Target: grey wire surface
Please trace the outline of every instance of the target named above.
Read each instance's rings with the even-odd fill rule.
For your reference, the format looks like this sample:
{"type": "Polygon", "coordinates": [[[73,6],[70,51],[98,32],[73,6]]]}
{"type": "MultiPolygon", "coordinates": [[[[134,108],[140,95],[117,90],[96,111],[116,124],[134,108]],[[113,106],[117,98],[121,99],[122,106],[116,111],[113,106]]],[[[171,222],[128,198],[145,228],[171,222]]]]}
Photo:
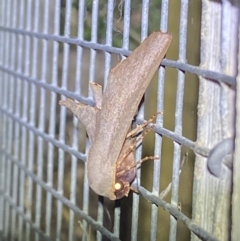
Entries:
{"type": "Polygon", "coordinates": [[[199,226],[186,216],[181,213],[176,207],[170,204],[159,198],[155,195],[152,194],[144,188],[140,186],[141,187],[138,187],[142,195],[153,203],[164,208],[166,210],[172,215],[172,218],[175,218],[181,221],[193,232],[200,238],[203,240],[216,241],[220,241],[211,234],[209,233],[199,226]]]}
{"type": "MultiPolygon", "coordinates": [[[[1,26],[0,25],[0,30],[9,32],[10,33],[20,34],[38,38],[41,39],[51,40],[65,43],[70,44],[80,45],[80,46],[96,50],[99,50],[111,53],[116,53],[125,56],[129,56],[131,52],[127,50],[109,46],[97,43],[93,43],[88,41],[71,38],[70,37],[58,36],[47,34],[40,33],[17,29],[13,29],[1,26]]],[[[208,70],[195,66],[190,65],[190,64],[183,63],[179,61],[174,61],[165,59],[162,61],[162,65],[168,66],[199,75],[203,77],[207,78],[211,80],[215,80],[221,82],[221,81],[232,86],[236,86],[236,78],[234,77],[219,73],[214,71],[208,70]]]]}

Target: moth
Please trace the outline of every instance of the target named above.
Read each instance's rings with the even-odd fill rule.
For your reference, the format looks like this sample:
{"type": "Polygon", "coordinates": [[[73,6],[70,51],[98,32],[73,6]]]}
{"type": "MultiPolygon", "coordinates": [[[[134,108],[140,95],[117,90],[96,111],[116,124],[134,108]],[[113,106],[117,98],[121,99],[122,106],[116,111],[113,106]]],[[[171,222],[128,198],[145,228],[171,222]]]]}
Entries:
{"type": "Polygon", "coordinates": [[[93,93],[96,105],[94,107],[79,103],[75,103],[72,99],[60,100],[59,104],[66,107],[71,110],[76,117],[80,120],[85,127],[91,143],[86,164],[89,184],[92,189],[99,195],[107,197],[112,200],[118,199],[128,195],[131,184],[136,176],[136,167],[134,155],[134,148],[142,138],[136,134],[147,126],[148,122],[128,133],[134,116],[137,111],[140,102],[153,76],[159,67],[161,62],[169,47],[172,38],[171,34],[158,31],[153,33],[147,38],[134,50],[130,56],[119,63],[110,71],[107,84],[103,95],[101,85],[94,82],[90,83],[93,93]]]}

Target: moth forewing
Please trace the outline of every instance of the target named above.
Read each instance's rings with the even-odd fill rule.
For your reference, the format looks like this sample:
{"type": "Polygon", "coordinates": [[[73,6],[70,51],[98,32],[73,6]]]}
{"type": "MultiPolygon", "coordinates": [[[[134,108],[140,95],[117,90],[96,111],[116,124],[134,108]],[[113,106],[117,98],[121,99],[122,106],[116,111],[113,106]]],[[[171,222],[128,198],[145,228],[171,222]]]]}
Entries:
{"type": "Polygon", "coordinates": [[[133,118],[143,95],[148,85],[159,66],[171,42],[171,35],[167,33],[163,33],[159,31],[151,34],[140,46],[136,48],[130,56],[121,62],[111,70],[108,78],[108,82],[103,96],[102,109],[97,113],[96,130],[96,135],[93,143],[90,149],[87,163],[89,183],[93,190],[100,195],[101,195],[114,199],[114,188],[115,181],[113,172],[127,134],[133,118]],[[102,169],[103,170],[99,173],[98,169],[102,169]]]}
{"type": "Polygon", "coordinates": [[[98,137],[101,142],[101,136],[106,135],[111,143],[111,145],[105,145],[106,152],[109,153],[108,147],[111,148],[111,160],[114,165],[120,152],[133,118],[145,91],[157,69],[158,69],[163,57],[164,57],[171,41],[171,35],[160,32],[154,32],[137,48],[133,52],[129,57],[124,60],[111,70],[108,78],[108,82],[104,93],[102,105],[102,110],[97,117],[97,124],[100,128],[98,137]],[[108,133],[105,132],[104,124],[108,126],[108,133]],[[114,152],[112,149],[112,145],[114,146],[114,152]]]}
{"type": "MultiPolygon", "coordinates": [[[[89,150],[87,162],[87,173],[90,187],[98,194],[107,197],[113,200],[117,198],[115,192],[119,185],[115,186],[116,182],[116,178],[117,162],[123,148],[126,143],[126,137],[132,121],[143,95],[153,76],[157,70],[170,44],[172,38],[171,34],[159,32],[154,32],[147,38],[134,50],[130,56],[118,64],[110,71],[106,88],[102,97],[100,92],[101,88],[96,84],[91,84],[96,102],[96,106],[93,110],[93,107],[79,106],[82,108],[77,108],[76,103],[62,101],[60,104],[64,105],[71,110],[84,124],[91,140],[91,146],[89,150]],[[90,122],[92,117],[93,123],[90,122]],[[81,112],[83,109],[84,113],[81,112]]],[[[127,156],[126,161],[132,162],[133,156],[127,156]]]]}

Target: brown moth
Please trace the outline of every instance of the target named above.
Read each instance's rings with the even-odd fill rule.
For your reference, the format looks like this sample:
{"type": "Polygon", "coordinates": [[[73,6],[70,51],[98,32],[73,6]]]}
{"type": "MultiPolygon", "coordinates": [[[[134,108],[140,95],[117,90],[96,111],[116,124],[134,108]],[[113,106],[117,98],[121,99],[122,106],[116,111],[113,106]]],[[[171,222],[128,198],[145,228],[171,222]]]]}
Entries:
{"type": "MultiPolygon", "coordinates": [[[[70,99],[60,100],[59,104],[68,107],[85,127],[91,143],[87,160],[87,172],[90,187],[99,195],[105,196],[112,200],[118,199],[124,196],[127,196],[130,190],[130,185],[136,174],[136,166],[133,152],[139,141],[137,134],[140,129],[137,128],[128,134],[129,129],[140,102],[147,87],[166,53],[172,38],[171,34],[159,31],[153,33],[147,38],[134,50],[130,56],[118,64],[110,71],[106,88],[102,96],[102,86],[95,83],[91,83],[91,87],[93,92],[96,104],[94,108],[83,104],[76,103],[70,99]]],[[[143,124],[142,128],[147,125],[143,124]]]]}

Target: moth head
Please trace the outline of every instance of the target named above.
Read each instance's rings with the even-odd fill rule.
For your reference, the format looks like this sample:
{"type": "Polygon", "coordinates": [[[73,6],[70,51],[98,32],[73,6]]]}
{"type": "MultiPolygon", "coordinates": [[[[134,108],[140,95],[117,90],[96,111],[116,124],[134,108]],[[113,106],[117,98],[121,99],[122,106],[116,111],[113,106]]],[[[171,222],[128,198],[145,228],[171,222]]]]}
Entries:
{"type": "Polygon", "coordinates": [[[128,196],[130,189],[131,184],[134,179],[136,175],[136,166],[135,161],[134,154],[130,148],[128,147],[130,147],[131,141],[127,140],[126,140],[124,144],[121,152],[119,156],[116,164],[115,177],[115,181],[113,184],[113,188],[116,199],[119,199],[125,196],[128,196]],[[129,149],[130,149],[130,153],[129,150],[129,149]]]}
{"type": "Polygon", "coordinates": [[[134,167],[133,169],[127,170],[123,172],[116,173],[116,178],[114,186],[115,191],[114,192],[116,199],[119,199],[125,196],[129,196],[128,195],[130,191],[130,186],[136,175],[136,168],[134,167]]]}
{"type": "Polygon", "coordinates": [[[119,199],[125,196],[128,196],[130,189],[130,184],[128,182],[124,182],[124,183],[121,181],[117,182],[116,182],[114,186],[115,190],[115,193],[114,191],[117,200],[118,199],[119,199]]]}

